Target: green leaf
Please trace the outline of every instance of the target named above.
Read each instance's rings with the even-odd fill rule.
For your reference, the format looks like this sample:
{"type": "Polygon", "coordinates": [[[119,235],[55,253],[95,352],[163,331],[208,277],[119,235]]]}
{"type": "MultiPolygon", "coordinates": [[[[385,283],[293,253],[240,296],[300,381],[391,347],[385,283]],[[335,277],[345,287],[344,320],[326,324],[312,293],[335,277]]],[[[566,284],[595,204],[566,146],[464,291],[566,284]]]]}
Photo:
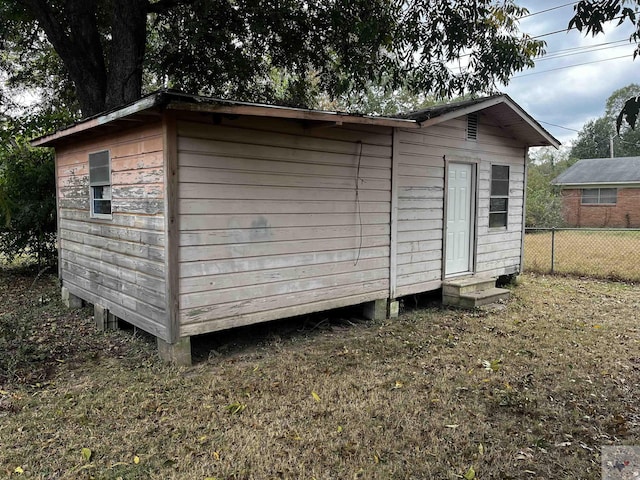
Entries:
{"type": "Polygon", "coordinates": [[[89,462],[91,460],[93,453],[91,450],[91,449],[85,447],[81,449],[82,458],[87,462],[89,462]]]}
{"type": "Polygon", "coordinates": [[[484,360],[482,361],[482,365],[484,369],[490,371],[497,372],[501,367],[502,359],[499,359],[490,361],[484,360]]]}
{"type": "Polygon", "coordinates": [[[226,407],[230,414],[234,415],[239,413],[243,411],[246,407],[246,405],[236,401],[226,407]]]}
{"type": "Polygon", "coordinates": [[[466,480],[474,480],[476,475],[476,473],[473,467],[471,465],[468,470],[463,476],[466,480]]]}
{"type": "Polygon", "coordinates": [[[320,402],[321,400],[319,395],[314,391],[312,391],[311,394],[313,398],[316,402],[320,402]]]}

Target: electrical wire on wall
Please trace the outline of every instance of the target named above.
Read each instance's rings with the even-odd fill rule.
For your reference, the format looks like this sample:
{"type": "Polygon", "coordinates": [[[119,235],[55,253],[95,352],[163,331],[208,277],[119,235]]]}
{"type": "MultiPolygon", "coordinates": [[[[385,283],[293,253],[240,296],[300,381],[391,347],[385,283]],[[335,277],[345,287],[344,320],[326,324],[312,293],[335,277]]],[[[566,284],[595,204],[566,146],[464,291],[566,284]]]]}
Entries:
{"type": "Polygon", "coordinates": [[[359,237],[359,244],[357,254],[355,261],[354,266],[357,266],[361,253],[363,242],[363,226],[359,192],[359,186],[361,181],[360,176],[361,159],[362,159],[363,144],[361,140],[358,140],[359,147],[359,151],[357,164],[356,177],[356,187],[355,192],[356,208],[356,212],[358,217],[359,237]]]}

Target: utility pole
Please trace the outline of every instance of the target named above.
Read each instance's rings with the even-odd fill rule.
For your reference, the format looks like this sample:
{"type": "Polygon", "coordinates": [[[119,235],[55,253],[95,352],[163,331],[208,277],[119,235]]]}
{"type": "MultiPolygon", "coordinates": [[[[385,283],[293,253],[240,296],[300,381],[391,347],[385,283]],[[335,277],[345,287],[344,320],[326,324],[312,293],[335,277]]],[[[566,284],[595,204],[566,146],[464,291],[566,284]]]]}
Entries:
{"type": "Polygon", "coordinates": [[[610,158],[614,158],[614,136],[612,135],[610,135],[610,158]]]}

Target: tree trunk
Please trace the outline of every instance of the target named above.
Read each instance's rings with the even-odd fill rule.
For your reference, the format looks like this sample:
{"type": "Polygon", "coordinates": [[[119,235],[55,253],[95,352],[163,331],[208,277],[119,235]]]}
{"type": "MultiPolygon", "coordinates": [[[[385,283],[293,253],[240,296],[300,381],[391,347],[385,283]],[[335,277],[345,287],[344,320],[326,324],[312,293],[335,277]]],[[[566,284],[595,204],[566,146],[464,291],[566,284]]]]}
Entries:
{"type": "Polygon", "coordinates": [[[65,0],[61,9],[53,9],[47,0],[18,0],[35,18],[65,65],[73,82],[83,116],[88,117],[135,100],[141,95],[142,77],[142,65],[146,44],[146,19],[148,4],[146,0],[111,0],[112,9],[109,28],[110,42],[103,45],[99,28],[96,1],[90,0],[65,0]],[[105,50],[110,54],[105,60],[105,50]]]}
{"type": "Polygon", "coordinates": [[[142,88],[142,67],[146,44],[147,0],[112,0],[113,9],[111,24],[111,42],[109,52],[106,95],[104,109],[108,110],[136,100],[141,96],[142,88]]]}

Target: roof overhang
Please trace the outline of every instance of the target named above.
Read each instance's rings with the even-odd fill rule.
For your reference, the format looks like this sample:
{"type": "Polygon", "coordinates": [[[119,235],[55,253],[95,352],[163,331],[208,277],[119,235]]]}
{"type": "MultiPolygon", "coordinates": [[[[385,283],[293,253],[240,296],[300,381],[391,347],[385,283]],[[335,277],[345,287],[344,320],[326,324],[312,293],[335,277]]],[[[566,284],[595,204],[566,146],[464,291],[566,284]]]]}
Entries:
{"type": "Polygon", "coordinates": [[[52,146],[63,140],[89,130],[101,127],[118,127],[125,123],[140,122],[152,116],[158,116],[162,110],[188,111],[237,116],[250,116],[292,119],[306,122],[312,127],[326,127],[353,124],[387,127],[418,128],[418,123],[411,119],[350,114],[341,112],[333,112],[253,103],[230,101],[168,91],[158,91],[123,107],[80,121],[74,125],[51,134],[40,137],[30,142],[34,146],[52,146]]]}
{"type": "Polygon", "coordinates": [[[428,108],[422,111],[396,117],[387,117],[352,114],[334,111],[322,111],[254,103],[231,101],[181,93],[169,90],[163,90],[151,94],[123,107],[82,120],[74,125],[51,134],[40,137],[30,142],[34,146],[53,146],[94,129],[102,129],[107,132],[125,128],[133,124],[145,122],[153,118],[158,119],[164,110],[195,112],[234,116],[249,116],[298,120],[305,123],[305,128],[323,128],[348,124],[403,128],[425,128],[482,110],[494,118],[498,125],[527,146],[553,146],[558,148],[560,143],[518,105],[506,95],[501,95],[428,108]]]}
{"type": "Polygon", "coordinates": [[[556,186],[560,187],[563,189],[574,189],[597,188],[640,188],[640,182],[628,182],[630,181],[622,182],[600,182],[578,183],[556,183],[552,181],[551,183],[556,186]]]}

